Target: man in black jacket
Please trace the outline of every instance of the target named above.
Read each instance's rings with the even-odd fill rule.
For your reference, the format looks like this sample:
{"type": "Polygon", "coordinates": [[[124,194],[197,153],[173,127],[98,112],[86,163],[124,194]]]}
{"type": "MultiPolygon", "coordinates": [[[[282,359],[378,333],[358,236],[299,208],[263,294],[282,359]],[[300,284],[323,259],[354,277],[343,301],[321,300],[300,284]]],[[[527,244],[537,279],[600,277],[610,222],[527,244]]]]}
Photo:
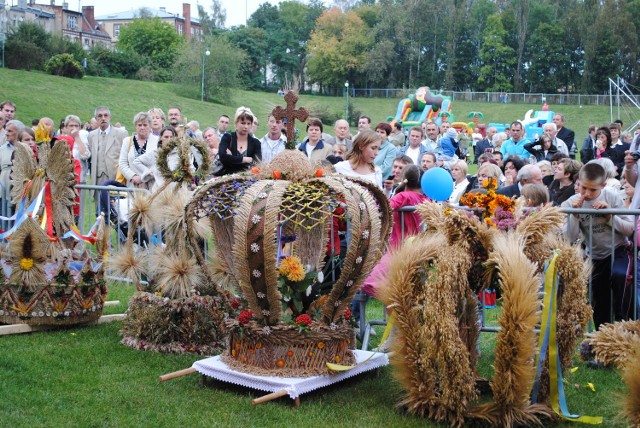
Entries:
{"type": "Polygon", "coordinates": [[[575,155],[577,152],[577,147],[575,141],[575,132],[568,128],[564,127],[564,123],[565,119],[564,115],[557,113],[553,117],[552,121],[557,126],[557,132],[556,137],[564,142],[567,146],[569,152],[569,156],[573,159],[575,159],[575,155]]]}

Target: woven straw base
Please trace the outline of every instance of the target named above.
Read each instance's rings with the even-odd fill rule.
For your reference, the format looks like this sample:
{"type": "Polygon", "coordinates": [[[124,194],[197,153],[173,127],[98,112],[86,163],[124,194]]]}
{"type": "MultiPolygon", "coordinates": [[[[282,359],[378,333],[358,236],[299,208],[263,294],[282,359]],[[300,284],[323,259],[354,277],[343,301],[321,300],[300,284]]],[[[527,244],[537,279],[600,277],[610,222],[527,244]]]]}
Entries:
{"type": "Polygon", "coordinates": [[[101,285],[83,286],[72,286],[64,287],[47,285],[38,289],[33,293],[22,293],[20,287],[9,285],[5,285],[0,288],[0,323],[9,324],[15,324],[66,326],[81,324],[97,320],[102,314],[107,291],[101,285]]]}
{"type": "Polygon", "coordinates": [[[270,334],[264,335],[263,330],[246,328],[243,332],[231,331],[228,348],[221,359],[228,365],[236,370],[259,375],[266,375],[286,377],[303,377],[330,373],[325,363],[334,363],[346,365],[351,365],[356,361],[351,350],[355,343],[355,335],[353,327],[345,323],[332,330],[328,327],[315,327],[310,331],[300,333],[297,326],[287,325],[280,325],[272,328],[270,334]]]}

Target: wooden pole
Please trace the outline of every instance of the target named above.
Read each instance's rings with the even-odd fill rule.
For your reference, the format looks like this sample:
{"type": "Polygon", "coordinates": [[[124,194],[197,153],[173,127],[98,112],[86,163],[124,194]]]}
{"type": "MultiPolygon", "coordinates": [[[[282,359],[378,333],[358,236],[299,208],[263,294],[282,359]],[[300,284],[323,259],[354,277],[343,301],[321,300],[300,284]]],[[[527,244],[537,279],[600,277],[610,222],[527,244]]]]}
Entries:
{"type": "MultiPolygon", "coordinates": [[[[6,335],[26,333],[50,330],[57,328],[55,325],[39,325],[17,324],[13,324],[9,325],[0,325],[0,336],[6,335]]],[[[125,318],[126,314],[113,314],[111,315],[102,315],[98,320],[78,325],[81,326],[100,324],[121,320],[125,318]]]]}
{"type": "Polygon", "coordinates": [[[283,396],[288,395],[288,391],[286,390],[281,390],[263,396],[252,400],[251,402],[254,406],[255,405],[274,400],[283,396]]]}
{"type": "Polygon", "coordinates": [[[190,368],[189,368],[170,373],[160,376],[159,377],[159,381],[162,382],[166,381],[180,377],[196,372],[196,371],[197,370],[192,367],[190,368]]]}

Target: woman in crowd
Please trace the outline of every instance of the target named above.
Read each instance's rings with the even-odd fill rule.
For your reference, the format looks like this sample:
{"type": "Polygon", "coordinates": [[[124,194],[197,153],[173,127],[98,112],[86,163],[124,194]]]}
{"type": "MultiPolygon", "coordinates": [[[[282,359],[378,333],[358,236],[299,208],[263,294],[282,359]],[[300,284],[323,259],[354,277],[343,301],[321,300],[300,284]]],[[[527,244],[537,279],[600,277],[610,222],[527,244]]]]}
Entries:
{"type": "Polygon", "coordinates": [[[524,149],[526,150],[535,157],[536,161],[541,161],[545,160],[550,161],[555,153],[558,151],[552,141],[551,137],[545,134],[543,134],[537,141],[529,142],[524,145],[524,149]]]}
{"type": "Polygon", "coordinates": [[[449,199],[449,203],[455,205],[459,204],[459,200],[469,184],[467,177],[468,168],[466,163],[462,160],[454,161],[451,167],[451,171],[452,177],[454,181],[454,189],[449,199]]]}
{"type": "Polygon", "coordinates": [[[507,133],[503,132],[499,132],[495,134],[494,134],[491,141],[494,150],[500,151],[502,143],[508,139],[507,133]]]}
{"type": "Polygon", "coordinates": [[[391,175],[393,162],[396,156],[396,147],[388,140],[392,130],[391,126],[385,122],[381,122],[376,126],[375,131],[380,137],[381,143],[380,149],[374,163],[381,168],[383,177],[387,177],[391,175]]]}
{"type": "Polygon", "coordinates": [[[468,185],[463,194],[475,189],[486,188],[485,184],[488,184],[488,179],[495,178],[500,184],[500,180],[502,173],[501,169],[493,163],[489,162],[484,162],[478,169],[477,175],[470,180],[468,185]]]}
{"type": "Polygon", "coordinates": [[[621,130],[620,125],[616,123],[611,123],[609,127],[610,138],[607,145],[601,155],[603,157],[611,159],[616,168],[615,178],[619,178],[624,166],[624,162],[625,152],[630,149],[630,143],[624,143],[620,138],[621,130]]]}
{"type": "Polygon", "coordinates": [[[89,150],[88,133],[84,132],[81,132],[82,123],[79,117],[74,115],[67,115],[64,121],[64,134],[73,138],[72,155],[74,159],[79,161],[81,168],[80,183],[85,183],[87,175],[89,174],[89,166],[88,159],[90,158],[91,154],[89,150]]]}
{"type": "Polygon", "coordinates": [[[323,126],[321,121],[316,118],[310,118],[307,122],[307,128],[306,126],[307,137],[300,145],[298,149],[304,153],[309,158],[310,162],[318,162],[325,159],[332,154],[332,146],[323,142],[322,138],[323,126]]]}
{"type": "Polygon", "coordinates": [[[164,113],[162,109],[158,108],[153,108],[148,111],[151,116],[151,133],[156,136],[160,136],[160,134],[164,127],[166,118],[164,113]]]}
{"type": "Polygon", "coordinates": [[[504,185],[507,186],[511,185],[517,182],[517,175],[520,170],[525,164],[523,160],[517,157],[509,157],[504,163],[504,174],[506,179],[504,185]]]}
{"type": "Polygon", "coordinates": [[[612,160],[603,156],[602,158],[592,160],[587,163],[595,163],[601,165],[605,171],[606,175],[606,179],[605,186],[615,191],[621,191],[621,185],[620,181],[616,177],[616,168],[612,160]]]}
{"type": "Polygon", "coordinates": [[[221,139],[218,152],[220,160],[224,167],[224,170],[219,172],[219,175],[231,174],[247,170],[254,164],[261,160],[261,142],[249,133],[253,124],[254,116],[250,109],[245,107],[239,107],[235,113],[234,120],[236,131],[224,134],[221,139]]]}
{"type": "Polygon", "coordinates": [[[581,162],[569,158],[565,158],[558,161],[554,167],[554,179],[549,186],[550,200],[554,206],[559,206],[565,201],[575,194],[575,183],[578,178],[579,172],[582,166],[581,162]]]}
{"type": "Polygon", "coordinates": [[[151,134],[151,115],[147,112],[138,112],[133,119],[133,124],[135,128],[135,133],[131,136],[124,139],[122,145],[118,165],[121,173],[127,180],[127,185],[136,187],[149,189],[153,187],[152,176],[148,167],[140,162],[134,164],[134,160],[147,152],[155,152],[158,144],[158,137],[151,134]],[[142,176],[149,177],[149,181],[145,182],[142,176]]]}
{"type": "Polygon", "coordinates": [[[596,132],[596,140],[595,147],[596,145],[595,154],[595,158],[598,159],[602,156],[605,151],[611,144],[612,139],[611,138],[611,134],[608,128],[604,127],[600,127],[596,132]]]}
{"type": "Polygon", "coordinates": [[[336,172],[346,175],[357,177],[372,182],[382,190],[382,173],[381,168],[375,165],[375,160],[381,145],[379,136],[375,131],[367,130],[359,133],[353,142],[353,149],[347,153],[345,161],[339,162],[334,165],[336,172]]]}
{"type": "MultiPolygon", "coordinates": [[[[542,173],[543,181],[544,182],[547,177],[552,177],[554,173],[554,171],[551,162],[547,160],[543,160],[536,163],[536,164],[540,169],[542,173]]],[[[553,178],[548,178],[548,180],[547,184],[551,182],[553,178]]]]}

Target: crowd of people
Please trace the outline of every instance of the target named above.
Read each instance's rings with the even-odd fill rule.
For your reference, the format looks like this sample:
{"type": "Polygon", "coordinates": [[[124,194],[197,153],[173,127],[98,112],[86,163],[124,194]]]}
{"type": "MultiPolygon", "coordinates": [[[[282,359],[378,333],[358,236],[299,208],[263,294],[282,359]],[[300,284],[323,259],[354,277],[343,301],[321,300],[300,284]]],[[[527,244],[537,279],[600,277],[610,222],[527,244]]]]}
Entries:
{"type": "MultiPolygon", "coordinates": [[[[622,123],[590,127],[581,147],[577,144],[574,131],[564,126],[565,116],[556,113],[552,122],[544,124],[542,136],[533,140],[526,138],[523,123],[514,120],[502,133],[490,126],[482,135],[477,128],[471,135],[464,129],[456,131],[446,119],[438,125],[430,120],[405,131],[402,124],[381,122],[373,127],[370,117],[363,115],[358,120],[357,130],[351,130],[348,121],[336,120],[332,133],[327,133],[320,119],[310,118],[303,125],[306,135],[296,146],[313,163],[321,164],[330,171],[370,181],[385,193],[394,209],[416,204],[427,199],[420,187],[421,175],[433,168],[443,168],[450,173],[454,185],[448,204],[458,205],[461,197],[468,192],[486,192],[489,183],[498,183],[496,193],[512,198],[522,198],[525,206],[534,207],[545,204],[578,209],[640,209],[637,157],[639,138],[623,132],[622,123]],[[472,162],[478,165],[477,174],[470,176],[468,165],[472,162]]],[[[0,103],[0,186],[3,217],[11,212],[10,181],[14,146],[20,141],[30,146],[37,157],[34,129],[45,126],[54,137],[68,141],[77,165],[77,182],[98,185],[116,184],[153,190],[163,184],[155,163],[157,150],[174,137],[186,135],[207,142],[214,167],[211,176],[220,176],[244,171],[259,163],[268,163],[285,148],[287,137],[283,122],[270,114],[266,119],[268,131],[261,139],[256,134],[258,119],[249,108],[239,107],[233,116],[221,115],[215,125],[202,130],[196,121],[184,122],[182,110],[170,106],[166,115],[160,107],[137,113],[131,122],[132,131],[128,132],[121,124],[111,124],[112,114],[107,106],[96,107],[92,120],[84,124],[77,115],[66,115],[57,128],[51,118],[37,118],[28,126],[15,119],[16,106],[11,100],[0,103]]],[[[637,218],[628,214],[608,215],[570,213],[564,226],[565,238],[582,244],[593,264],[592,279],[595,326],[613,319],[628,319],[632,314],[633,279],[632,270],[636,256],[631,251],[630,240],[637,235],[637,218]]],[[[420,222],[416,213],[405,213],[403,222],[395,221],[391,245],[397,245],[406,235],[418,232],[420,222]]],[[[192,165],[199,164],[198,153],[193,152],[192,165]]]]}

